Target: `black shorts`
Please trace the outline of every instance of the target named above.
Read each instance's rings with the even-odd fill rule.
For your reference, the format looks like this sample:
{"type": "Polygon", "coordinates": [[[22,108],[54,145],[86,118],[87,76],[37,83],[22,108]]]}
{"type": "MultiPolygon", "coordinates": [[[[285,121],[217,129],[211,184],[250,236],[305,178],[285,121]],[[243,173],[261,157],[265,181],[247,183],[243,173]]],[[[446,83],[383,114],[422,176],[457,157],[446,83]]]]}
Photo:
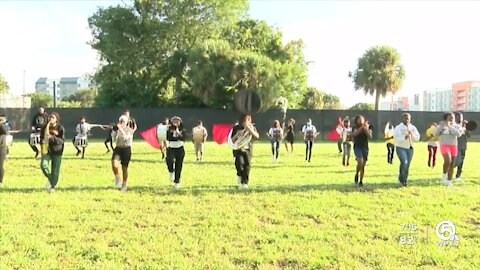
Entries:
{"type": "Polygon", "coordinates": [[[127,147],[123,148],[119,147],[116,147],[113,152],[112,159],[112,160],[116,160],[120,161],[122,166],[128,167],[131,157],[131,147],[127,147]]]}

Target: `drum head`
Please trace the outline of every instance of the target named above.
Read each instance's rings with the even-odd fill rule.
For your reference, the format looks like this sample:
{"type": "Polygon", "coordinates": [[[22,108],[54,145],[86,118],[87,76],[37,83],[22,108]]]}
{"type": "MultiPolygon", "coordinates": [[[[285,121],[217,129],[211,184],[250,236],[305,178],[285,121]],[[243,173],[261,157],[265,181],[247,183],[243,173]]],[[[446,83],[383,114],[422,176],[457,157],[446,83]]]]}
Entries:
{"type": "Polygon", "coordinates": [[[250,114],[257,113],[261,108],[261,99],[259,95],[255,92],[251,90],[239,90],[235,95],[234,102],[235,100],[235,106],[238,111],[243,114],[250,114]]]}
{"type": "Polygon", "coordinates": [[[157,134],[157,139],[159,142],[166,141],[167,133],[168,126],[167,125],[159,124],[158,126],[157,124],[157,129],[156,136],[157,134]]]}
{"type": "Polygon", "coordinates": [[[466,125],[466,129],[469,131],[474,131],[477,127],[477,122],[475,121],[469,121],[466,125]]]}

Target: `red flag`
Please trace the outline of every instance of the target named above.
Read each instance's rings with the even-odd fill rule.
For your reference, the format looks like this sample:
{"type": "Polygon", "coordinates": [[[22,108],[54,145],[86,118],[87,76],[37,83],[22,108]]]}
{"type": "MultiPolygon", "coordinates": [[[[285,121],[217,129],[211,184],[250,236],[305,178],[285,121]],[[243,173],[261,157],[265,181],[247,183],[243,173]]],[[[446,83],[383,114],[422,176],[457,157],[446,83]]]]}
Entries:
{"type": "Polygon", "coordinates": [[[229,133],[232,128],[232,124],[215,124],[214,123],[212,132],[213,140],[217,142],[217,144],[222,144],[226,142],[227,142],[229,133]]]}
{"type": "Polygon", "coordinates": [[[327,139],[336,141],[340,138],[340,134],[339,129],[340,131],[343,126],[343,122],[341,117],[338,118],[339,124],[327,135],[327,139]]]}
{"type": "Polygon", "coordinates": [[[161,147],[158,141],[156,133],[157,131],[157,127],[156,125],[141,132],[140,134],[143,139],[149,144],[153,147],[160,150],[161,148],[161,147]]]}

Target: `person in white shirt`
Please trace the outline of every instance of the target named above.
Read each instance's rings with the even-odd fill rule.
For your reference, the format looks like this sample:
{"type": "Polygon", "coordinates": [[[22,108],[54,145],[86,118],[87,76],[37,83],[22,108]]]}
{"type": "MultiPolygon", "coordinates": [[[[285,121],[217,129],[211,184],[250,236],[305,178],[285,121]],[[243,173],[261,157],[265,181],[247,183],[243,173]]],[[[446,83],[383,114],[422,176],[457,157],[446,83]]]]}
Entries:
{"type": "Polygon", "coordinates": [[[88,143],[88,134],[91,128],[89,123],[86,122],[86,118],[85,116],[81,116],[79,124],[77,124],[76,129],[77,135],[73,138],[72,142],[77,151],[76,156],[82,155],[82,159],[84,158],[85,154],[85,150],[88,143]],[[83,148],[80,151],[79,147],[83,148]]]}
{"type": "Polygon", "coordinates": [[[194,144],[194,148],[197,162],[202,162],[203,160],[203,151],[205,142],[208,136],[208,133],[201,120],[199,120],[197,126],[192,129],[192,139],[194,144]]]}
{"type": "Polygon", "coordinates": [[[399,175],[398,180],[402,186],[407,186],[407,182],[409,171],[409,169],[414,152],[413,143],[419,141],[420,135],[417,129],[411,122],[411,115],[408,113],[403,113],[402,116],[402,123],[401,123],[395,127],[394,132],[395,145],[397,149],[397,155],[400,161],[399,175]]]}
{"type": "Polygon", "coordinates": [[[283,139],[283,129],[281,128],[279,120],[275,120],[272,127],[269,130],[267,134],[269,137],[271,141],[272,148],[272,160],[273,162],[277,162],[279,157],[279,150],[281,142],[283,139]]]}
{"type": "Polygon", "coordinates": [[[349,166],[349,161],[351,153],[352,145],[352,131],[351,124],[349,119],[345,119],[343,123],[343,127],[341,136],[342,140],[343,152],[342,162],[343,166],[349,166]]]}
{"type": "Polygon", "coordinates": [[[306,152],[305,161],[306,161],[310,162],[311,160],[312,150],[314,141],[318,134],[315,126],[313,125],[312,124],[312,120],[308,119],[307,123],[302,127],[302,132],[304,135],[304,139],[306,146],[306,152]]]}

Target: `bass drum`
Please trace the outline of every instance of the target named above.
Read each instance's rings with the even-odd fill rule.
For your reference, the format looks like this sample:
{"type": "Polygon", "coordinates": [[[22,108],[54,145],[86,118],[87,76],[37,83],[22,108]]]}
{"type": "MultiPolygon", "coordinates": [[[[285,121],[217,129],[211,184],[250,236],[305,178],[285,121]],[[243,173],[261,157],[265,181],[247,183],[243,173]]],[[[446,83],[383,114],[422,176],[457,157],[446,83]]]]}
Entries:
{"type": "Polygon", "coordinates": [[[167,139],[167,135],[168,125],[160,124],[158,125],[157,126],[157,132],[156,130],[157,139],[159,142],[166,141],[167,139]]]}

